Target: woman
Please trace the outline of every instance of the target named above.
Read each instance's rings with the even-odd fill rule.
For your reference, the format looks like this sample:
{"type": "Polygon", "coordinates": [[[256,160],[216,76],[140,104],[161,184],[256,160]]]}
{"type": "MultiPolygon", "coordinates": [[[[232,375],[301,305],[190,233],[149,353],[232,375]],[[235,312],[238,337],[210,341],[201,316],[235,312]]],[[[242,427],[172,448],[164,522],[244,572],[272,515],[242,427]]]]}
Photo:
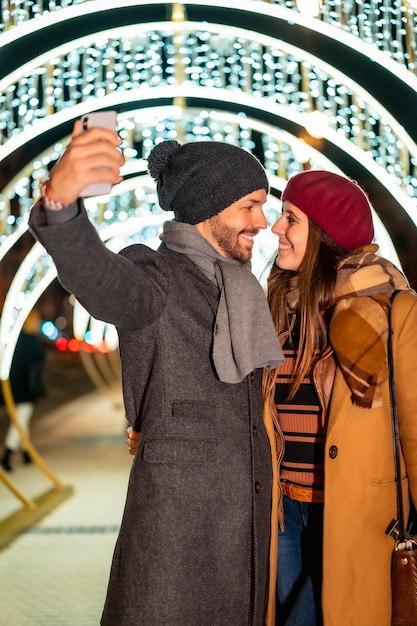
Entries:
{"type": "MultiPolygon", "coordinates": [[[[272,372],[264,373],[265,421],[274,425],[277,450],[277,484],[278,552],[276,625],[284,626],[391,626],[390,568],[393,539],[384,532],[396,515],[396,501],[386,348],[392,293],[401,289],[392,309],[393,343],[403,458],[404,484],[407,493],[407,473],[412,497],[417,503],[417,385],[413,382],[417,374],[417,297],[400,271],[391,263],[376,254],[378,247],[372,243],[374,233],[370,206],[366,195],[354,181],[330,172],[309,170],[290,179],[282,195],[283,213],[271,229],[279,237],[278,252],[268,280],[268,298],[271,311],[286,357],[285,363],[272,372]]],[[[276,550],[274,535],[272,539],[272,555],[276,550]]]]}

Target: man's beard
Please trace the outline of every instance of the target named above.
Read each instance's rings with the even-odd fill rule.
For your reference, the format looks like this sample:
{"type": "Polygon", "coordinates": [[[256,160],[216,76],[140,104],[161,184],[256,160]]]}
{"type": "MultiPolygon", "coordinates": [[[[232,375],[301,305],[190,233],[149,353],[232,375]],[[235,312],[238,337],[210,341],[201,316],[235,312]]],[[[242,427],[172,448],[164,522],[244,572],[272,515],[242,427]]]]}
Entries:
{"type": "Polygon", "coordinates": [[[244,241],[240,237],[241,233],[246,233],[252,235],[258,234],[259,230],[255,229],[250,229],[239,231],[225,224],[219,215],[215,215],[209,220],[212,236],[218,245],[228,258],[231,258],[242,263],[248,262],[252,256],[252,246],[245,246],[244,241]]]}

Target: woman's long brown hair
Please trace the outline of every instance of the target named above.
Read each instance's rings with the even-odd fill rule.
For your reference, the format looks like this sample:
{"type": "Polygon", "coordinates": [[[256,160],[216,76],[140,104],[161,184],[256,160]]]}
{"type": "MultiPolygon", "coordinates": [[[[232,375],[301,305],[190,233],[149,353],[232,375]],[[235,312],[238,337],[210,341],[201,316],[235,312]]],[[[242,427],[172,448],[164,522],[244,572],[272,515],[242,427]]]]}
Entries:
{"type": "Polygon", "coordinates": [[[328,327],[329,313],[333,303],[338,263],[349,254],[344,250],[309,218],[309,231],[306,252],[298,272],[280,269],[276,264],[276,256],[267,281],[267,297],[274,323],[278,333],[291,330],[291,320],[295,313],[299,332],[299,346],[294,368],[295,376],[289,388],[289,400],[294,396],[302,381],[311,371],[315,361],[328,344],[328,327]],[[294,311],[289,309],[287,297],[290,291],[297,291],[297,297],[294,311]]]}

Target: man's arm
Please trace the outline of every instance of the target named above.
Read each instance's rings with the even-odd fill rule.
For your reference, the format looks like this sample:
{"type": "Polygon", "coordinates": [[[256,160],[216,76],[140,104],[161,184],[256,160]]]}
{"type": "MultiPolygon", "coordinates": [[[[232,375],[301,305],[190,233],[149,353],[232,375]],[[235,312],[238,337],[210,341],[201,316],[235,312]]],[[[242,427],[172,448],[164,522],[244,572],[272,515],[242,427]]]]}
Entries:
{"type": "Polygon", "coordinates": [[[52,171],[46,187],[47,198],[37,203],[32,209],[29,219],[29,226],[33,235],[45,248],[54,260],[61,284],[80,301],[93,317],[111,323],[120,328],[141,328],[155,321],[165,306],[168,278],[164,271],[165,267],[161,255],[143,245],[132,246],[122,254],[116,254],[104,245],[96,229],[89,219],[79,195],[86,185],[99,180],[109,180],[115,183],[121,180],[119,169],[123,159],[118,148],[120,141],[115,132],[95,127],[81,134],[78,121],[74,127],[74,135],[67,149],[52,171]]]}

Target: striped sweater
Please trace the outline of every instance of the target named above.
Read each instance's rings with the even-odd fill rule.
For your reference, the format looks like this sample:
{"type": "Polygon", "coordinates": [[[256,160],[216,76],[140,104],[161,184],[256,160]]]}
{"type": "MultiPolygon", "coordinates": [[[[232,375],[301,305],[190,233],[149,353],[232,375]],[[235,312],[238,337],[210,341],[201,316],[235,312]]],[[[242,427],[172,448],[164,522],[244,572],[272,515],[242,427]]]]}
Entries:
{"type": "Polygon", "coordinates": [[[324,482],[324,439],[325,435],[322,420],[322,412],[312,378],[309,376],[304,379],[294,398],[288,401],[288,391],[294,369],[298,341],[293,331],[291,343],[288,337],[283,347],[285,358],[284,364],[277,369],[277,375],[275,383],[275,400],[280,427],[284,438],[284,455],[281,463],[280,477],[294,483],[311,486],[322,486],[324,482]]]}

